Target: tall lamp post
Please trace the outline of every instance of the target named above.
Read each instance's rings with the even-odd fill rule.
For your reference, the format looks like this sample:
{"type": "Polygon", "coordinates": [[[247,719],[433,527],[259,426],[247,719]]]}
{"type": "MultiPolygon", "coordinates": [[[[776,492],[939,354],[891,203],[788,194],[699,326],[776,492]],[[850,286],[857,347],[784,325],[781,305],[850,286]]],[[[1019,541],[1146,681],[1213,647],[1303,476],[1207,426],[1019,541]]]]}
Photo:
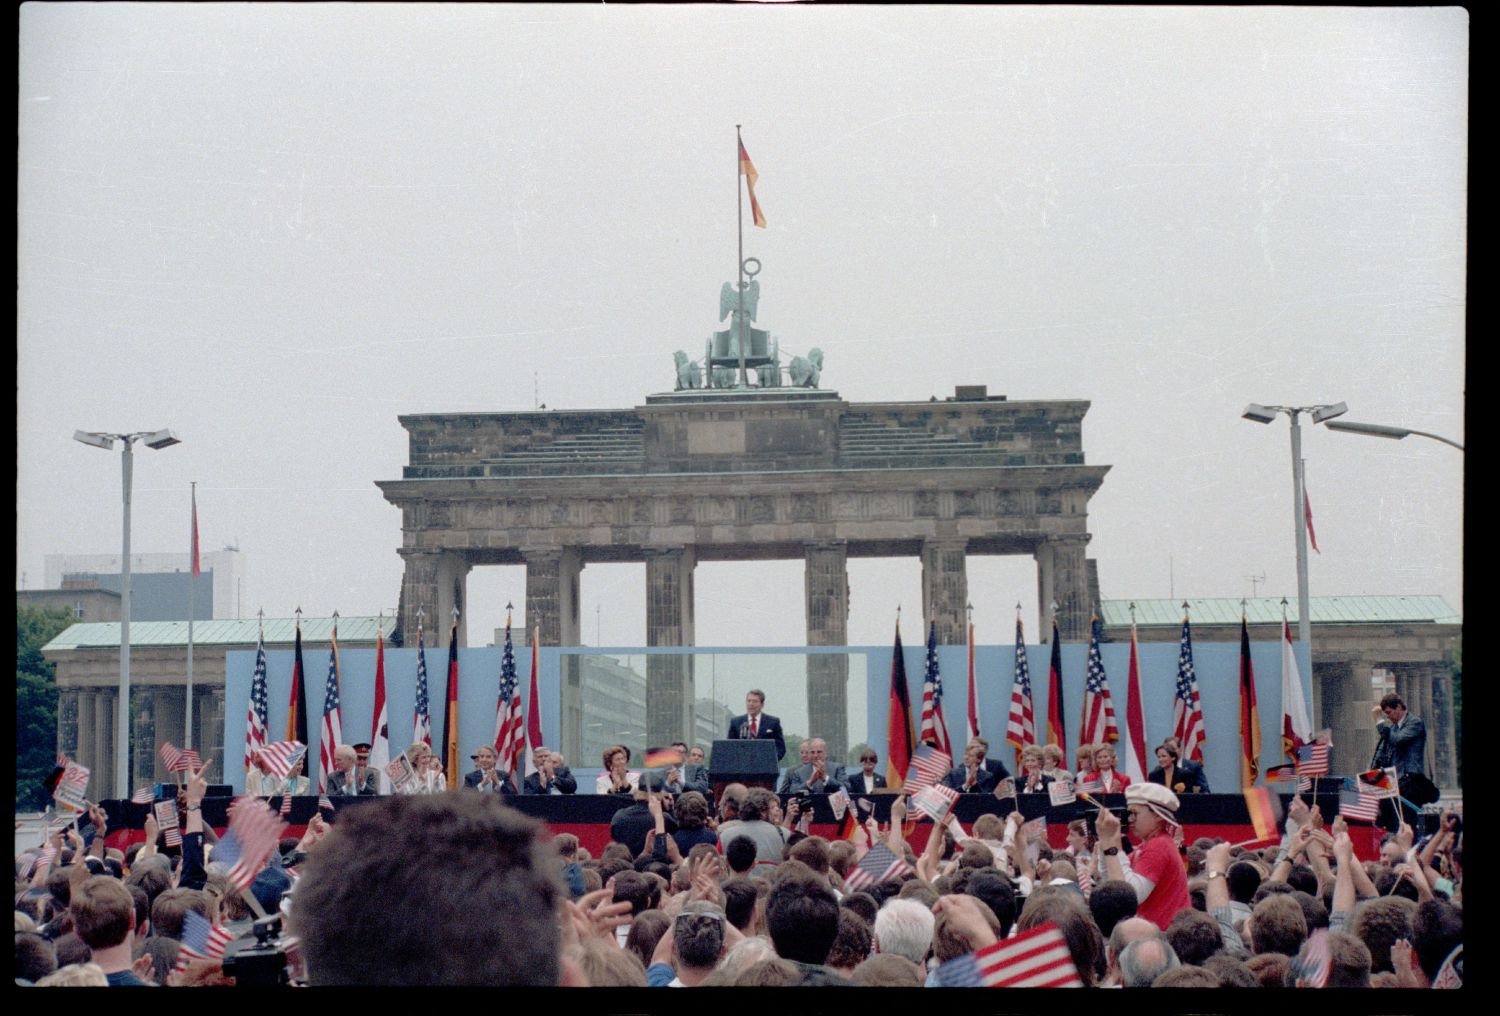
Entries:
{"type": "Polygon", "coordinates": [[[112,451],[117,441],[123,443],[122,468],[123,535],[122,541],[120,670],[115,727],[115,795],[122,797],[129,793],[130,775],[129,744],[130,718],[130,655],[129,628],[131,612],[130,587],[130,548],[133,445],[138,439],[147,447],[160,450],[181,442],[171,429],[123,434],[76,431],[73,438],[81,443],[112,451]]]}
{"type": "Polygon", "coordinates": [[[1386,425],[1348,421],[1338,421],[1325,424],[1331,430],[1353,433],[1399,440],[1412,435],[1426,437],[1447,444],[1461,451],[1465,450],[1463,445],[1445,437],[1428,432],[1386,425]]]}
{"type": "Polygon", "coordinates": [[[1291,444],[1294,496],[1294,513],[1298,599],[1299,640],[1310,647],[1310,611],[1308,581],[1307,537],[1303,462],[1301,452],[1300,414],[1307,413],[1315,424],[1330,420],[1347,412],[1347,405],[1341,402],[1301,407],[1267,406],[1252,403],[1247,406],[1242,414],[1245,419],[1264,424],[1273,423],[1279,413],[1287,415],[1291,422],[1291,444]]]}

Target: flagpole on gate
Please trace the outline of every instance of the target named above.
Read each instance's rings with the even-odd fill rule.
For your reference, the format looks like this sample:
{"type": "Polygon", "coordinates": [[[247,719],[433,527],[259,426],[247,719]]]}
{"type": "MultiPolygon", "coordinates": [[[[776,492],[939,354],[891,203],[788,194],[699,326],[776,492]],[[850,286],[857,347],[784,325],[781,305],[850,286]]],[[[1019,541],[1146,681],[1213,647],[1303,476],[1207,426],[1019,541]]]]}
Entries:
{"type": "Polygon", "coordinates": [[[196,481],[191,483],[192,495],[192,518],[190,536],[190,556],[188,630],[186,660],[186,693],[184,747],[190,749],[193,745],[193,671],[194,617],[196,602],[196,582],[199,570],[198,528],[196,510],[196,481]]]}
{"type": "Polygon", "coordinates": [[[745,342],[746,338],[744,304],[745,289],[743,243],[743,195],[739,180],[740,176],[744,175],[743,162],[743,146],[740,134],[741,124],[736,124],[737,144],[736,149],[737,240],[738,304],[738,330],[737,341],[739,360],[740,387],[748,387],[748,381],[745,357],[745,342]]]}

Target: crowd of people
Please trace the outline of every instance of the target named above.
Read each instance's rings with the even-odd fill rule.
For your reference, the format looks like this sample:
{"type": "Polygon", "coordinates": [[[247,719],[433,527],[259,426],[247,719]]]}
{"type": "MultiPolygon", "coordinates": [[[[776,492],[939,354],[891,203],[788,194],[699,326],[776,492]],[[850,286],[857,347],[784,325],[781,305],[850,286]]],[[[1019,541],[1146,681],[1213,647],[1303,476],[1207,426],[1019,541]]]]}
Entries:
{"type": "MultiPolygon", "coordinates": [[[[1043,935],[1054,944],[1049,976],[1087,987],[1442,988],[1462,985],[1463,839],[1461,816],[1449,808],[1426,837],[1400,818],[1372,860],[1359,859],[1348,823],[1294,797],[1278,844],[1187,838],[1177,819],[1180,793],[1207,788],[1170,741],[1157,751],[1160,769],[1140,784],[1115,771],[1113,748],[1093,745],[1080,761],[1081,781],[1126,798],[1123,816],[1102,807],[1070,823],[1060,849],[1018,811],[980,815],[968,829],[949,810],[933,815],[894,795],[887,826],[849,804],[841,837],[810,835],[804,807],[807,794],[878,791],[875,752],[862,749],[857,772],[830,763],[825,742],[811,738],[775,788],[730,783],[713,796],[702,750],[678,741],[669,765],[632,772],[624,745],[604,751],[597,791],[629,796],[610,824],[610,841],[596,858],[570,833],[553,834],[506,802],[517,793],[572,794],[578,787],[560,754],[538,747],[521,788],[497,767],[493,746],[478,747],[460,789],[450,792],[424,744],[407,750],[421,785],[382,798],[375,791],[365,745],[341,746],[334,754],[338,793],[379,798],[309,822],[302,837],[281,840],[245,890],[234,890],[244,845],[226,846],[203,819],[204,776],[191,771],[180,798],[181,827],[171,839],[148,817],[143,839],[122,851],[106,845],[108,817],[97,805],[88,812],[88,839],[73,825],[16,858],[16,980],[23,985],[184,986],[269,983],[332,985],[450,985],[644,987],[771,986],[958,987],[1029,984],[1020,946],[1043,935]]],[[[958,793],[989,791],[1009,775],[977,737],[941,783],[958,793]]],[[[1023,752],[1017,788],[1025,793],[1068,776],[1059,748],[1023,752]]],[[[780,721],[761,712],[764,696],[754,691],[730,732],[781,741],[780,721]]]]}

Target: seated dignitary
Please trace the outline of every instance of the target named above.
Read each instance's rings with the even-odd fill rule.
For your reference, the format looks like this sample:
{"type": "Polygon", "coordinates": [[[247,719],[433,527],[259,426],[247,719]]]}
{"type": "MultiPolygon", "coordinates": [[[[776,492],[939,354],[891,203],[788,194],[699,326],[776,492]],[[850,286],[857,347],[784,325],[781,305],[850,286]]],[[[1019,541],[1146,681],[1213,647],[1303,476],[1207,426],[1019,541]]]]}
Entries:
{"type": "Polygon", "coordinates": [[[1164,786],[1175,794],[1192,793],[1209,793],[1209,786],[1201,763],[1181,760],[1176,740],[1170,739],[1154,749],[1158,765],[1148,773],[1148,781],[1164,786]]]}
{"type": "Polygon", "coordinates": [[[875,771],[879,756],[872,748],[865,748],[860,755],[860,772],[846,776],[845,784],[850,794],[866,794],[885,789],[887,785],[886,777],[875,771]]]}
{"type": "MultiPolygon", "coordinates": [[[[978,738],[971,740],[965,749],[962,764],[952,769],[942,780],[942,784],[952,789],[968,793],[991,793],[1000,779],[993,770],[985,765],[985,747],[978,738]]],[[[1005,772],[1002,764],[1000,772],[1005,772]]]]}
{"type": "Polygon", "coordinates": [[[566,766],[562,764],[562,756],[542,745],[534,750],[532,760],[536,771],[525,777],[523,783],[523,793],[529,795],[570,795],[576,793],[578,783],[566,766]]]}
{"type": "Polygon", "coordinates": [[[353,744],[356,755],[356,764],[353,770],[353,785],[357,787],[361,786],[366,782],[369,775],[373,773],[376,793],[380,793],[379,772],[371,767],[371,760],[372,744],[365,742],[353,744]]]}
{"type": "Polygon", "coordinates": [[[622,745],[613,745],[603,751],[601,759],[603,770],[596,779],[596,794],[631,794],[639,784],[640,775],[638,771],[626,770],[631,755],[629,749],[622,745]]]}
{"type": "Polygon", "coordinates": [[[682,752],[685,760],[683,764],[668,771],[667,789],[670,793],[677,794],[689,791],[695,791],[708,797],[712,788],[707,767],[704,763],[704,752],[699,746],[690,750],[684,741],[674,741],[671,746],[682,752]]]}
{"type": "Polygon", "coordinates": [[[846,786],[846,775],[844,767],[830,764],[827,758],[827,743],[821,738],[811,738],[807,742],[809,762],[788,773],[788,793],[795,794],[807,792],[816,793],[833,793],[846,786]]]}
{"type": "Polygon", "coordinates": [[[1126,774],[1115,770],[1116,752],[1111,744],[1100,744],[1093,753],[1094,764],[1091,770],[1079,777],[1080,786],[1097,786],[1099,792],[1110,794],[1122,793],[1130,784],[1130,777],[1126,774]]]}
{"type": "Polygon", "coordinates": [[[376,796],[378,792],[375,770],[368,768],[363,769],[364,777],[361,781],[356,779],[357,753],[352,745],[341,744],[334,751],[334,772],[329,775],[327,793],[331,796],[376,796]]]}
{"type": "Polygon", "coordinates": [[[302,773],[306,757],[305,750],[284,779],[272,774],[270,765],[264,754],[264,748],[255,752],[252,757],[252,766],[247,772],[244,791],[251,796],[269,796],[287,794],[298,796],[308,794],[310,780],[302,773]]]}
{"type": "Polygon", "coordinates": [[[555,986],[580,983],[577,968],[562,957],[563,899],[555,853],[538,835],[539,825],[487,794],[391,796],[345,813],[307,859],[291,902],[287,929],[301,939],[308,981],[313,985],[438,985],[555,986]]]}
{"type": "Polygon", "coordinates": [[[484,792],[497,792],[507,796],[514,796],[517,792],[509,774],[497,769],[497,753],[492,745],[482,744],[476,748],[471,757],[477,768],[464,776],[463,787],[484,792]]]}

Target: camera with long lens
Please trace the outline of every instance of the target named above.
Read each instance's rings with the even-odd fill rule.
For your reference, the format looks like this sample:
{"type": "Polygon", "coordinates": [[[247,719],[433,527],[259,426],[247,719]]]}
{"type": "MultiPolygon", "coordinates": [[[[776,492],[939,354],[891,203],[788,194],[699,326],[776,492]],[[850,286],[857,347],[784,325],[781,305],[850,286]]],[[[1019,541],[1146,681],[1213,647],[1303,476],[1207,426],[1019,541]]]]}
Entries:
{"type": "Polygon", "coordinates": [[[236,986],[283,986],[289,984],[287,953],[281,937],[282,915],[277,913],[256,920],[253,925],[254,940],[244,936],[228,945],[223,960],[224,975],[234,977],[236,986]]]}

